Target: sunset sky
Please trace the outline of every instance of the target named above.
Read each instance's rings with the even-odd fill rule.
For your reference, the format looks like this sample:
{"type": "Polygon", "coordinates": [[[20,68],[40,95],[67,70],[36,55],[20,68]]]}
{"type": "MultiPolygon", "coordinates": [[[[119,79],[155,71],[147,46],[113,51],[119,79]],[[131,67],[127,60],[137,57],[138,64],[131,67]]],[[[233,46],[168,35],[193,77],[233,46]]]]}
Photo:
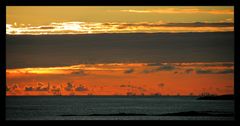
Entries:
{"type": "Polygon", "coordinates": [[[152,95],[156,94],[169,95],[198,95],[204,92],[208,92],[212,94],[233,94],[234,64],[233,60],[234,56],[234,12],[232,6],[163,6],[88,6],[54,7],[50,6],[46,7],[42,6],[27,7],[23,6],[7,6],[6,40],[7,58],[7,95],[115,95],[152,95]]]}
{"type": "Polygon", "coordinates": [[[115,33],[150,32],[150,33],[157,32],[204,32],[227,31],[233,31],[233,24],[234,18],[232,6],[211,6],[205,7],[191,6],[187,7],[181,6],[169,6],[163,7],[155,6],[149,7],[141,6],[137,7],[127,6],[116,6],[112,7],[106,6],[85,6],[79,7],[75,6],[71,7],[35,7],[27,7],[21,6],[17,7],[11,6],[7,8],[7,34],[70,34],[103,33],[115,33]]]}

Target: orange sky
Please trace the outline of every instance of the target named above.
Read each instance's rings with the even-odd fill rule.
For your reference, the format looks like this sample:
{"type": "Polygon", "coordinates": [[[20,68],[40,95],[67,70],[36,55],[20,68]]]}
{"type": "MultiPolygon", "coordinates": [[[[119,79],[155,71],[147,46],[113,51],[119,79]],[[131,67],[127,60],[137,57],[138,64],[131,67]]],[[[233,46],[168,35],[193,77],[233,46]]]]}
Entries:
{"type": "Polygon", "coordinates": [[[61,93],[63,95],[124,95],[131,93],[138,95],[151,95],[155,94],[170,95],[189,95],[191,92],[194,95],[199,95],[204,92],[208,92],[212,94],[233,94],[233,63],[229,62],[225,63],[217,62],[215,63],[176,63],[154,64],[146,63],[120,64],[84,64],[72,66],[44,68],[33,68],[11,69],[7,69],[7,85],[9,89],[6,95],[51,95],[61,93]],[[32,91],[26,91],[28,87],[32,91]],[[49,83],[50,88],[47,88],[49,83]],[[40,91],[42,89],[45,91],[40,91]]]}
{"type": "Polygon", "coordinates": [[[214,32],[233,31],[234,14],[234,10],[233,6],[70,6],[72,7],[64,6],[33,6],[35,7],[27,6],[7,6],[7,34],[19,35],[26,34],[34,35],[51,34],[81,34],[104,33],[127,33],[144,32],[148,33],[159,32],[214,32]],[[169,27],[168,23],[177,23],[173,25],[169,27]],[[188,27],[181,23],[187,23],[188,27]]]}

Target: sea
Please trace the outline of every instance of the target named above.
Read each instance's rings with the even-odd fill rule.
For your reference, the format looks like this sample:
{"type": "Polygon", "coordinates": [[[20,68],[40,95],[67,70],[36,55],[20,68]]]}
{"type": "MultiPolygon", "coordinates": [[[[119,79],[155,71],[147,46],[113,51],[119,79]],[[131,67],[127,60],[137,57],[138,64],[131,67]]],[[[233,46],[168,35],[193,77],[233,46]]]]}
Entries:
{"type": "Polygon", "coordinates": [[[6,120],[234,120],[234,100],[197,100],[198,97],[190,96],[182,97],[184,96],[6,96],[6,120]]]}

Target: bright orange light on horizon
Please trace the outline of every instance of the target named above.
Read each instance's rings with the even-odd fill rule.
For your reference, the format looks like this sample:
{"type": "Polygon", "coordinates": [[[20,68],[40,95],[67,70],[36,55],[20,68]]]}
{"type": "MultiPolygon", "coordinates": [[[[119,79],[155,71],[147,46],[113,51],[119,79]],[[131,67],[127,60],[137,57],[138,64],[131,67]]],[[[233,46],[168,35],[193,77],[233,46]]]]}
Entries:
{"type": "Polygon", "coordinates": [[[71,66],[60,67],[38,68],[7,69],[7,86],[11,89],[7,93],[7,95],[56,95],[55,89],[63,95],[126,95],[130,93],[137,95],[152,95],[156,94],[169,95],[174,95],[178,94],[185,95],[193,94],[198,95],[204,92],[208,92],[212,94],[233,94],[233,63],[229,62],[224,62],[206,63],[161,63],[157,64],[149,63],[132,63],[128,64],[126,63],[104,64],[83,64],[71,66]],[[50,89],[41,91],[40,89],[45,89],[48,84],[50,84],[50,89]],[[32,87],[30,91],[26,91],[28,87],[32,87]],[[67,89],[70,83],[71,85],[67,91],[67,89]],[[80,90],[82,85],[84,89],[80,90]],[[33,90],[38,87],[39,90],[33,90]],[[37,84],[41,82],[40,86],[37,84]]]}

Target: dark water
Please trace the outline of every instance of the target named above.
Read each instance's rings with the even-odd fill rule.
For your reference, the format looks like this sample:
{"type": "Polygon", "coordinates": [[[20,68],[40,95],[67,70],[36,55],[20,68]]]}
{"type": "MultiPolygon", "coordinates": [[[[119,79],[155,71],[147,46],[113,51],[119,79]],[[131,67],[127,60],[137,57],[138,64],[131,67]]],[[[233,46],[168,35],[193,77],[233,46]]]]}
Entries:
{"type": "Polygon", "coordinates": [[[63,97],[58,96],[50,97],[37,97],[6,97],[6,119],[9,120],[232,120],[235,118],[230,114],[234,114],[234,100],[197,100],[196,101],[197,97],[97,97],[93,96],[89,97],[73,97],[75,96],[63,97]],[[175,114],[183,112],[195,112],[214,113],[214,115],[196,115],[192,114],[178,115],[173,115],[175,114]],[[172,115],[166,115],[170,113],[172,113],[172,115]]]}

